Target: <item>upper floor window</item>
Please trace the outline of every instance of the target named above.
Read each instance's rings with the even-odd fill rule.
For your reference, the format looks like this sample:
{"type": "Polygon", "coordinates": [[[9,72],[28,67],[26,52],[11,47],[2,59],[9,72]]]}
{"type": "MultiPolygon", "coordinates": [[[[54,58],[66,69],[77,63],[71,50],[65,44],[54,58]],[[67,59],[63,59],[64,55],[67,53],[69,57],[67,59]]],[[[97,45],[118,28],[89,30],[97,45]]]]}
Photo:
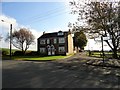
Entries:
{"type": "Polygon", "coordinates": [[[55,37],[54,39],[54,44],[56,44],[57,43],[57,39],[55,37]]]}
{"type": "Polygon", "coordinates": [[[65,38],[59,38],[59,43],[65,43],[65,38]]]}
{"type": "Polygon", "coordinates": [[[50,42],[50,39],[47,39],[47,44],[51,43],[50,42]]]}
{"type": "Polygon", "coordinates": [[[44,40],[40,40],[40,44],[45,44],[45,40],[43,39],[44,40]]]}
{"type": "Polygon", "coordinates": [[[58,34],[58,36],[63,35],[65,34],[61,31],[59,31],[58,34]]]}

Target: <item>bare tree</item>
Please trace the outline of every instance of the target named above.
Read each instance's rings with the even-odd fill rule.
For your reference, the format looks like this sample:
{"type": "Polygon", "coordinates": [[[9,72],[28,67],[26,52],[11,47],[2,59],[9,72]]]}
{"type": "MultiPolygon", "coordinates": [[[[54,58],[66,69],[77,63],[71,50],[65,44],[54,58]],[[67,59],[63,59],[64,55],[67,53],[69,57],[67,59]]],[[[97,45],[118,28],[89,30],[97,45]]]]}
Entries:
{"type": "MultiPolygon", "coordinates": [[[[11,36],[12,40],[11,41],[14,46],[19,49],[23,51],[22,52],[24,55],[25,53],[29,47],[34,41],[35,38],[31,31],[25,28],[22,28],[18,31],[14,31],[11,36]]],[[[10,39],[10,37],[6,38],[9,39],[10,39]]]]}
{"type": "Polygon", "coordinates": [[[117,52],[118,49],[120,45],[120,7],[119,2],[90,2],[86,3],[83,5],[80,4],[80,2],[76,2],[74,1],[69,3],[71,3],[71,4],[74,8],[73,12],[75,12],[76,11],[78,15],[79,20],[84,19],[88,25],[87,30],[86,28],[86,32],[90,34],[94,37],[100,36],[105,37],[110,37],[109,40],[105,40],[105,41],[111,49],[113,52],[113,57],[116,58],[118,57],[117,52]]]}

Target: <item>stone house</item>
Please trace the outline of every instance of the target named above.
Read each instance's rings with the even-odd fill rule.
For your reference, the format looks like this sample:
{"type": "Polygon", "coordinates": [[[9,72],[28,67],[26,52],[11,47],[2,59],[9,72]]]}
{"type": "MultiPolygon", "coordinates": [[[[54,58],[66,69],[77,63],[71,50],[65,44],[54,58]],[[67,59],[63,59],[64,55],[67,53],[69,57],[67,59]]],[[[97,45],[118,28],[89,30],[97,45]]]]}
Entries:
{"type": "Polygon", "coordinates": [[[39,54],[50,55],[68,55],[74,53],[73,39],[71,31],[70,30],[68,31],[63,31],[65,32],[62,31],[50,33],[46,33],[44,32],[42,36],[40,36],[37,40],[38,45],[37,50],[39,54]]]}

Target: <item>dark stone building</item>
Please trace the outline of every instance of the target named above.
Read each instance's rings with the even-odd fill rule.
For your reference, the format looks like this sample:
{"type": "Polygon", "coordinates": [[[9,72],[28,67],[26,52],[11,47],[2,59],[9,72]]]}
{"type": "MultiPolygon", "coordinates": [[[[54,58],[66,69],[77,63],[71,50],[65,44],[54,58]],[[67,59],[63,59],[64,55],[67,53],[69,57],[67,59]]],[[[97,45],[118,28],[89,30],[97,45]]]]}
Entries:
{"type": "Polygon", "coordinates": [[[74,53],[73,52],[73,48],[74,50],[73,45],[73,39],[72,35],[70,31],[64,31],[66,32],[58,31],[60,32],[46,33],[44,32],[42,36],[40,36],[37,40],[38,44],[38,48],[37,49],[39,54],[48,55],[66,55],[74,53]]]}

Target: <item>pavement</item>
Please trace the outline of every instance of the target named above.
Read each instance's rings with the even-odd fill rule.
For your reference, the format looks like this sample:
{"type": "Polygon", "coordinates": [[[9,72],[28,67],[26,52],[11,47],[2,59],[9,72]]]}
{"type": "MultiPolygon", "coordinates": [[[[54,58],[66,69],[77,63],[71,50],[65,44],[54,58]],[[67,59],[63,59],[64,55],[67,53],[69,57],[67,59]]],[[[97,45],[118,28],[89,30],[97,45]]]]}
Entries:
{"type": "Polygon", "coordinates": [[[61,60],[41,62],[42,61],[20,61],[6,60],[2,61],[2,88],[116,88],[120,89],[120,68],[102,67],[94,66],[85,64],[90,60],[97,60],[101,58],[87,57],[85,53],[79,53],[75,55],[66,59],[61,59],[61,60]]]}

